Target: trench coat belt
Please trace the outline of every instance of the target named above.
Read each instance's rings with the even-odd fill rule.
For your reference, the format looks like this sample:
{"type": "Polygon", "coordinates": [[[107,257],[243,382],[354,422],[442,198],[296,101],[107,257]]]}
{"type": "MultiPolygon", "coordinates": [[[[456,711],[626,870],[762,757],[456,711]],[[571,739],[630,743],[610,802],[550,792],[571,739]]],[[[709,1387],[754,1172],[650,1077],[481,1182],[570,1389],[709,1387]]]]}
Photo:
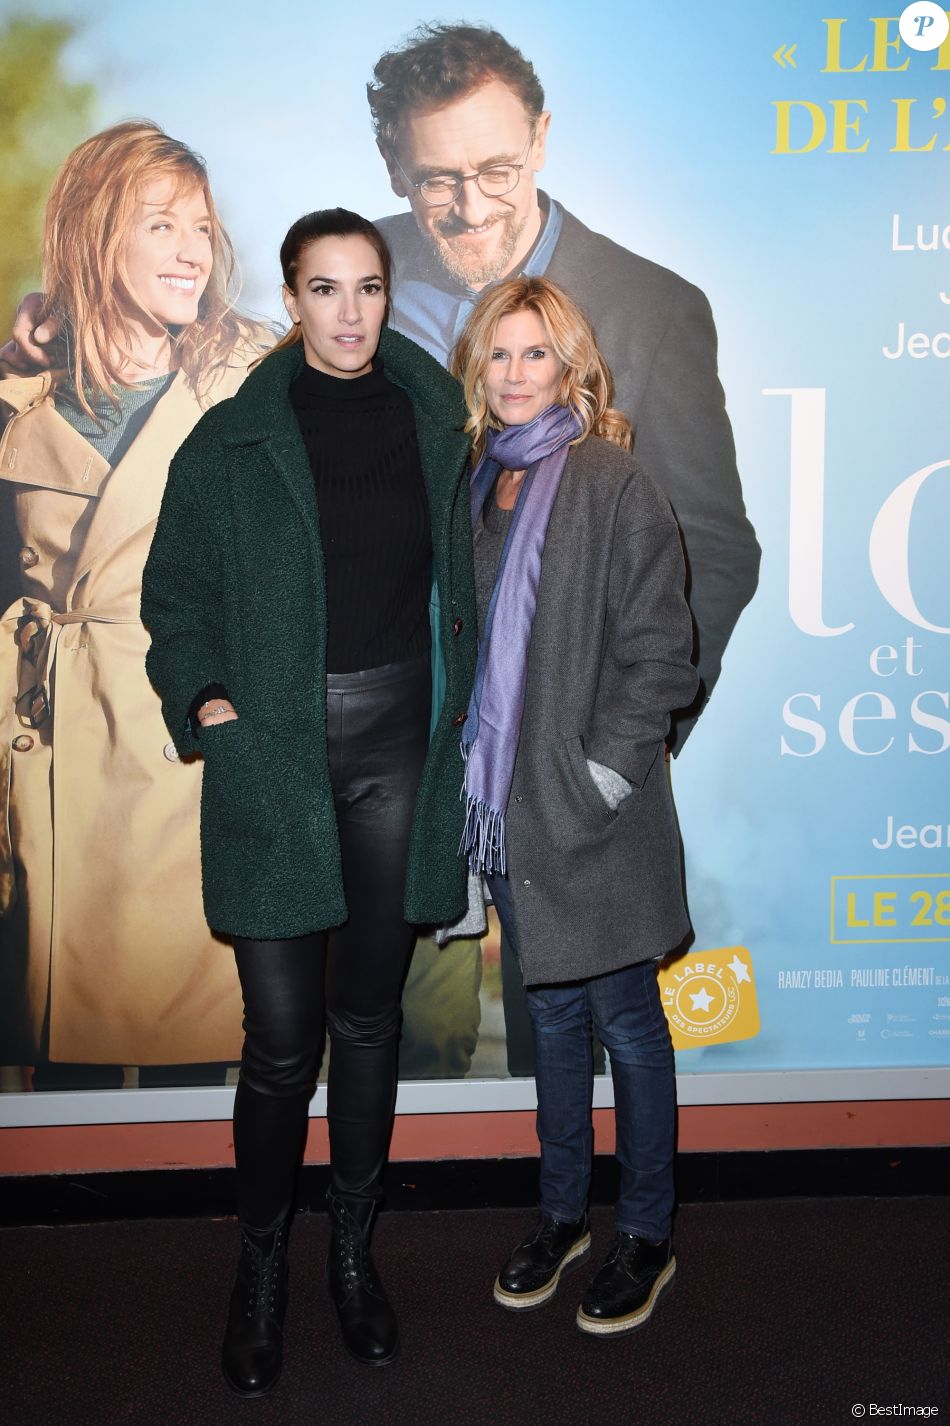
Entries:
{"type": "Polygon", "coordinates": [[[15,899],[15,882],[10,825],[10,787],[12,768],[12,744],[18,728],[25,726],[40,728],[50,716],[50,682],[60,636],[65,626],[85,623],[140,624],[140,612],[116,608],[85,608],[59,612],[43,601],[19,597],[0,618],[0,687],[3,703],[0,713],[0,915],[8,913],[15,899]],[[21,692],[21,685],[31,679],[30,685],[21,692]]]}

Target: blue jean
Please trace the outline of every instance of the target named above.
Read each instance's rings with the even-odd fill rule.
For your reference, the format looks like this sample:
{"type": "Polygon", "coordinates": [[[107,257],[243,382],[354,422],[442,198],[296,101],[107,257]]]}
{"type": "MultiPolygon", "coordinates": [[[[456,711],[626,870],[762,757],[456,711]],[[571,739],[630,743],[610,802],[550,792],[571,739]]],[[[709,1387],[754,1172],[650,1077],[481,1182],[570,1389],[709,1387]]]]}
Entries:
{"type": "MultiPolygon", "coordinates": [[[[593,1154],[592,1103],[593,1074],[591,1023],[609,1054],[614,1091],[617,1158],[621,1169],[620,1192],[615,1211],[616,1229],[655,1241],[669,1237],[674,1203],[675,1083],[672,1044],[659,996],[655,963],[647,962],[585,980],[527,987],[526,997],[534,1035],[538,1102],[537,1131],[541,1149],[540,1208],[559,1222],[577,1221],[587,1208],[593,1154]]],[[[517,954],[518,940],[510,883],[506,877],[487,878],[499,920],[517,954]]]]}

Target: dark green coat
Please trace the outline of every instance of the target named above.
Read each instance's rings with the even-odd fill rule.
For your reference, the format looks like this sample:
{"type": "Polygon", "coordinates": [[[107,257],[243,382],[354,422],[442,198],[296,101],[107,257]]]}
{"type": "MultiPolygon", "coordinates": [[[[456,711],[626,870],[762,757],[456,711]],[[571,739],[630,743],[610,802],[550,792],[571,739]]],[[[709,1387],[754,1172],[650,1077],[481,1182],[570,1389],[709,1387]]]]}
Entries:
{"type": "MultiPolygon", "coordinates": [[[[324,565],[313,476],[289,397],[289,386],[304,362],[300,345],[269,356],[251,373],[236,396],[217,405],[202,418],[174,459],[143,581],[142,615],[153,639],[146,666],[163,702],[163,713],[179,753],[205,755],[201,813],[201,851],[205,913],[214,929],[259,940],[288,937],[339,925],[347,916],[326,744],[326,602],[324,565]],[[193,734],[187,713],[198,692],[213,681],[226,685],[240,718],[193,734]]],[[[461,389],[434,360],[412,342],[385,328],[379,345],[388,377],[406,390],[413,404],[431,521],[434,558],[434,726],[417,798],[408,859],[404,906],[407,920],[417,924],[453,920],[466,906],[464,861],[457,854],[464,813],[458,719],[467,708],[477,652],[467,472],[469,449],[461,389]]]]}

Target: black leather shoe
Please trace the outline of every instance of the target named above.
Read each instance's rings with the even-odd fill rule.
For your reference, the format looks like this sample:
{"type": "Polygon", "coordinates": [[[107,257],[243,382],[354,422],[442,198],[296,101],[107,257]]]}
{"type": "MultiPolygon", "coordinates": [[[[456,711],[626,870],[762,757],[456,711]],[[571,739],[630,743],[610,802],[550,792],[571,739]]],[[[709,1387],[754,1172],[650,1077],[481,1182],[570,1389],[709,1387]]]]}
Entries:
{"type": "Polygon", "coordinates": [[[585,1292],[577,1314],[577,1325],[583,1331],[598,1335],[619,1335],[633,1330],[647,1322],[661,1293],[671,1285],[676,1266],[669,1237],[656,1245],[636,1235],[618,1232],[603,1265],[585,1292]]]}
{"type": "Polygon", "coordinates": [[[493,1294],[496,1302],[507,1309],[524,1310],[539,1307],[554,1295],[563,1272],[580,1263],[589,1254],[591,1241],[587,1213],[575,1222],[561,1223],[542,1213],[532,1233],[516,1247],[502,1268],[494,1284],[493,1294]]]}
{"type": "Polygon", "coordinates": [[[369,1236],[376,1205],[370,1200],[347,1201],[329,1196],[331,1235],[327,1264],[327,1281],[330,1295],[336,1306],[345,1347],[354,1358],[364,1364],[378,1366],[391,1362],[398,1351],[398,1323],[375,1269],[369,1249],[369,1236]]]}
{"type": "Polygon", "coordinates": [[[222,1353],[223,1372],[231,1390],[244,1397],[263,1397],[273,1389],[280,1375],[282,1359],[282,1333],[288,1294],[288,1270],[286,1248],[286,1224],[270,1233],[259,1234],[242,1230],[242,1251],[231,1299],[222,1353]]]}

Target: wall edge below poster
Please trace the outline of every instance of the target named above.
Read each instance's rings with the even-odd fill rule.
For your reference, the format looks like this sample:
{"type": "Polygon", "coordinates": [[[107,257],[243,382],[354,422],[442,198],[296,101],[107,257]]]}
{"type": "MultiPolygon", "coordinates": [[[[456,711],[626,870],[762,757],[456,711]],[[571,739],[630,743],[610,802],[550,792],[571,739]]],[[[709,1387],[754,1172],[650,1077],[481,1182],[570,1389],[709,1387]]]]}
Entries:
{"type": "MultiPolygon", "coordinates": [[[[894,1069],[830,1070],[718,1074],[679,1074],[676,1080],[679,1106],[950,1098],[950,1067],[935,1066],[894,1069]]],[[[82,1091],[11,1092],[0,1095],[0,1128],[87,1124],[180,1122],[222,1120],[231,1118],[234,1087],[222,1086],[82,1091]]],[[[409,1081],[398,1086],[397,1114],[426,1114],[533,1110],[537,1103],[532,1079],[409,1081]]],[[[594,1080],[594,1108],[608,1107],[613,1103],[611,1078],[604,1076],[594,1080]]],[[[326,1087],[320,1084],[311,1104],[311,1117],[326,1116],[326,1087]]]]}

